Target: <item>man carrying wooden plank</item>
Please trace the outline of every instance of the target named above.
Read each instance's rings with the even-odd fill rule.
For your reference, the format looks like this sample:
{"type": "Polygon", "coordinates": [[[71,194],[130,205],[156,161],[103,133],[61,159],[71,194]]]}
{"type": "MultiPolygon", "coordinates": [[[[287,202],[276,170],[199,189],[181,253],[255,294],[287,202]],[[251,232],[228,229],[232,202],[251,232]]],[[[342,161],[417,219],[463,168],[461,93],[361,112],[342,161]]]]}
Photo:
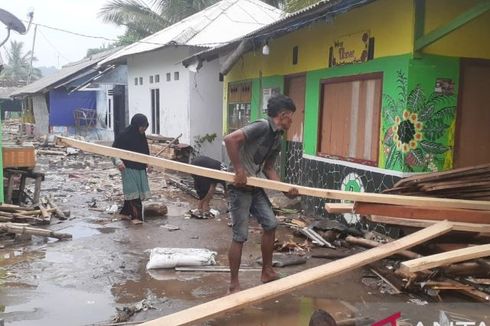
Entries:
{"type": "MultiPolygon", "coordinates": [[[[247,239],[248,233],[248,221],[250,214],[257,218],[263,229],[261,246],[263,263],[261,281],[265,283],[278,279],[279,277],[272,267],[273,246],[275,238],[275,230],[278,224],[270,203],[265,191],[261,188],[246,186],[248,176],[261,177],[277,181],[281,180],[274,168],[275,161],[280,151],[283,132],[288,130],[292,123],[292,116],[296,109],[295,105],[289,97],[281,95],[270,98],[267,107],[268,118],[259,120],[229,134],[224,139],[232,167],[235,172],[234,183],[229,189],[230,210],[233,226],[233,239],[228,253],[231,275],[229,291],[233,293],[240,290],[238,275],[241,259],[243,244],[247,239]]],[[[297,188],[292,188],[285,194],[289,197],[295,197],[298,193],[297,188]]]]}

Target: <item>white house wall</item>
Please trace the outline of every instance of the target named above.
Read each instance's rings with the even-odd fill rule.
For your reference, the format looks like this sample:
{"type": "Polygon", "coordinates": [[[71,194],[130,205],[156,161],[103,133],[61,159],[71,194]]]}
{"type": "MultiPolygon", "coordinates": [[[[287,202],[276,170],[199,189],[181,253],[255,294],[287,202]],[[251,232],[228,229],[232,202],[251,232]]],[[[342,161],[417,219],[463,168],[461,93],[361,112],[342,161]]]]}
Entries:
{"type": "Polygon", "coordinates": [[[35,135],[40,136],[45,135],[49,133],[49,116],[48,109],[46,101],[46,97],[43,93],[43,95],[34,95],[32,98],[33,111],[35,123],[36,124],[35,131],[35,135]]]}
{"type": "Polygon", "coordinates": [[[197,137],[202,137],[208,134],[216,134],[216,139],[211,143],[204,142],[200,154],[209,156],[218,160],[222,160],[222,148],[223,134],[222,125],[223,113],[222,109],[223,87],[222,82],[219,81],[219,63],[215,60],[211,62],[206,62],[200,70],[196,73],[191,73],[189,86],[191,96],[190,135],[193,140],[197,137]]]}
{"type": "Polygon", "coordinates": [[[190,144],[192,139],[190,134],[189,111],[189,71],[180,63],[184,58],[190,55],[189,47],[169,47],[157,51],[138,54],[129,57],[127,61],[128,65],[128,82],[129,118],[138,113],[142,113],[146,115],[150,121],[149,134],[152,130],[151,115],[151,89],[160,89],[160,132],[161,136],[176,137],[182,133],[180,142],[190,144]],[[150,84],[150,76],[154,76],[158,74],[161,81],[150,84]],[[175,80],[175,72],[179,72],[179,80],[175,80]],[[170,81],[167,81],[167,73],[170,73],[170,81]],[[143,85],[140,85],[140,76],[143,80],[143,85]],[[138,85],[135,85],[135,78],[138,78],[138,85]]]}

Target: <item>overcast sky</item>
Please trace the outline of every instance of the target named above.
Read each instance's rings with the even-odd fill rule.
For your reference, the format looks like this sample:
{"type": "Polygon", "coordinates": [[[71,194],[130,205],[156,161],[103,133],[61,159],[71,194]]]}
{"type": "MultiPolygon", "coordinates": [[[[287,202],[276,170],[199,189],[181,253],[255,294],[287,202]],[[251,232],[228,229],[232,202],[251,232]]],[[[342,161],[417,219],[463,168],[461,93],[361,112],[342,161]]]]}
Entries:
{"type": "MultiPolygon", "coordinates": [[[[0,0],[0,8],[8,11],[22,20],[27,20],[27,13],[30,9],[34,9],[34,22],[45,25],[88,35],[105,37],[113,40],[119,35],[123,34],[124,29],[111,24],[105,23],[97,17],[97,13],[106,0],[0,0]]],[[[33,66],[54,66],[58,68],[69,62],[80,60],[85,56],[87,49],[97,47],[110,42],[105,40],[81,37],[39,26],[37,32],[34,54],[38,60],[33,66]]],[[[25,36],[12,31],[10,40],[22,41],[26,50],[31,50],[34,31],[34,25],[25,36]]],[[[0,39],[3,40],[6,35],[4,25],[0,23],[0,39]]],[[[6,43],[1,50],[5,62],[7,60],[4,54],[6,43]]]]}

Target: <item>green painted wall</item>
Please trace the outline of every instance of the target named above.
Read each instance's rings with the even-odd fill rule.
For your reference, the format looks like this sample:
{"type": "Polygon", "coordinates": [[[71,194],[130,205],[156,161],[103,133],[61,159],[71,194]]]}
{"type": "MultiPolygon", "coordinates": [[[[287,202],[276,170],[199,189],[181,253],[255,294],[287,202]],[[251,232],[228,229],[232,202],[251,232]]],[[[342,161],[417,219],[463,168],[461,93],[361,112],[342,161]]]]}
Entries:
{"type": "MultiPolygon", "coordinates": [[[[409,54],[396,56],[379,58],[362,64],[347,65],[306,72],[306,80],[304,146],[304,153],[317,156],[317,151],[321,103],[321,81],[330,78],[350,76],[372,73],[383,73],[381,119],[379,134],[379,146],[378,167],[403,172],[422,172],[446,170],[453,167],[453,150],[455,130],[455,121],[459,75],[459,58],[426,55],[420,59],[415,59],[409,54]],[[436,92],[436,81],[442,81],[451,86],[444,92],[436,92]]],[[[251,122],[262,117],[261,104],[262,88],[278,88],[284,92],[284,76],[272,76],[252,79],[251,122]]]]}
{"type": "MultiPolygon", "coordinates": [[[[409,66],[410,56],[405,55],[381,58],[373,60],[363,64],[348,65],[336,67],[313,71],[307,73],[305,105],[305,116],[304,153],[312,155],[316,155],[317,151],[321,98],[321,89],[320,82],[325,79],[337,77],[350,76],[369,73],[383,72],[383,92],[382,109],[386,106],[386,94],[395,98],[398,94],[398,90],[396,86],[397,75],[397,71],[401,71],[407,75],[409,66]]],[[[379,166],[384,166],[382,156],[380,155],[379,166]]]]}
{"type": "Polygon", "coordinates": [[[262,105],[261,100],[262,93],[262,89],[271,88],[280,88],[280,92],[283,93],[284,91],[284,76],[268,76],[270,77],[265,77],[253,79],[252,84],[252,91],[251,114],[251,122],[261,118],[265,117],[261,109],[262,105]]]}
{"type": "Polygon", "coordinates": [[[2,136],[3,132],[2,128],[2,124],[0,121],[0,168],[0,180],[2,180],[2,183],[0,189],[0,203],[3,203],[4,201],[4,195],[3,176],[3,159],[2,154],[3,140],[2,136]]]}
{"type": "Polygon", "coordinates": [[[382,131],[382,167],[389,169],[408,172],[424,172],[446,170],[453,167],[453,152],[459,71],[459,58],[426,55],[421,59],[410,59],[408,76],[400,72],[396,83],[401,95],[397,97],[387,97],[383,108],[382,131]],[[437,81],[442,81],[451,86],[444,92],[435,89],[437,81]],[[406,97],[406,103],[400,102],[399,97],[406,97]]]}

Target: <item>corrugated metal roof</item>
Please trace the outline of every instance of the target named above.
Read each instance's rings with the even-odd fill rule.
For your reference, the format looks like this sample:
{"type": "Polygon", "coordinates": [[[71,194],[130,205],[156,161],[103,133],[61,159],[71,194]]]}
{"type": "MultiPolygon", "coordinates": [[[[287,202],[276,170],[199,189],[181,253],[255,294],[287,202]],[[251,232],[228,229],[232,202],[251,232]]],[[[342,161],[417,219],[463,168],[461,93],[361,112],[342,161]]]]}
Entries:
{"type": "Polygon", "coordinates": [[[62,84],[65,80],[70,79],[90,68],[94,66],[103,59],[117,51],[119,49],[113,49],[95,54],[88,58],[86,58],[76,62],[70,63],[62,67],[57,73],[40,79],[26,86],[19,89],[10,95],[13,97],[18,96],[29,95],[39,93],[43,93],[47,91],[52,87],[59,84],[62,84]]]}
{"type": "Polygon", "coordinates": [[[257,0],[223,0],[193,15],[186,18],[179,22],[124,48],[120,51],[100,62],[101,65],[121,60],[130,55],[146,52],[158,49],[170,44],[203,47],[211,47],[223,44],[263,27],[275,21],[284,15],[283,11],[257,0]]]}
{"type": "Polygon", "coordinates": [[[17,87],[0,87],[0,99],[10,99],[10,95],[14,92],[20,88],[17,87]]]}
{"type": "Polygon", "coordinates": [[[209,49],[206,49],[183,60],[183,64],[187,66],[197,59],[201,60],[214,59],[217,54],[226,52],[232,50],[237,47],[240,42],[245,39],[253,39],[261,37],[268,38],[276,37],[275,33],[280,30],[284,30],[283,34],[293,31],[308,25],[327,15],[336,16],[344,13],[358,6],[366,4],[376,0],[321,0],[314,4],[292,13],[288,14],[281,18],[246,35],[240,37],[231,41],[227,44],[219,45],[209,49]],[[296,24],[298,26],[292,26],[296,24]]]}

